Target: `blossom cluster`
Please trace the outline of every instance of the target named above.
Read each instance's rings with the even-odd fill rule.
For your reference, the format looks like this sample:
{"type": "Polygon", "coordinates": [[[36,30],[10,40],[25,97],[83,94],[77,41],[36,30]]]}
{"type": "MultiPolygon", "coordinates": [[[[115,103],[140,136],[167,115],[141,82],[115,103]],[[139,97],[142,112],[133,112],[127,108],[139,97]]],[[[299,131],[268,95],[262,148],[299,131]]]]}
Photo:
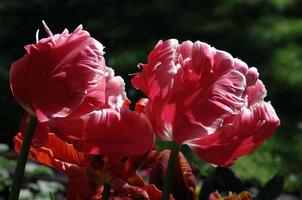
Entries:
{"type": "MultiPolygon", "coordinates": [[[[214,48],[207,44],[199,41],[194,42],[188,41],[180,43],[175,39],[159,41],[149,55],[146,64],[139,64],[141,71],[132,76],[132,85],[143,92],[146,97],[137,102],[134,111],[129,108],[130,102],[127,97],[124,80],[120,76],[116,76],[113,69],[107,66],[104,56],[104,46],[79,26],[71,34],[66,29],[60,34],[53,34],[44,22],[45,29],[49,36],[25,46],[26,54],[12,65],[9,77],[12,92],[17,101],[26,111],[20,126],[20,132],[14,138],[16,152],[20,151],[29,117],[34,116],[38,121],[32,142],[29,156],[42,164],[56,168],[69,178],[68,199],[101,199],[105,184],[109,184],[111,188],[110,199],[160,199],[164,173],[168,165],[169,151],[157,152],[155,146],[155,138],[165,141],[172,141],[180,145],[188,145],[197,156],[211,164],[224,167],[230,166],[241,156],[248,154],[272,135],[281,123],[270,102],[264,100],[267,92],[256,68],[248,66],[245,62],[233,57],[228,53],[214,48]],[[149,184],[142,178],[144,174],[149,178],[149,184]],[[140,168],[144,172],[140,174],[136,171],[140,168]]],[[[180,152],[178,159],[177,184],[182,185],[185,191],[177,195],[184,195],[183,199],[194,199],[196,182],[190,164],[180,152]]]]}

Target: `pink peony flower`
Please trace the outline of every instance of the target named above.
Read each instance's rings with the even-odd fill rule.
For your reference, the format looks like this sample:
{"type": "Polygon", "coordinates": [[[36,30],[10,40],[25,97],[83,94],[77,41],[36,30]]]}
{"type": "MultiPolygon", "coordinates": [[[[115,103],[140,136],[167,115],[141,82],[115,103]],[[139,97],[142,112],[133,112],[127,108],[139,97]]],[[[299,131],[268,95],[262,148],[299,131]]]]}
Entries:
{"type": "Polygon", "coordinates": [[[149,100],[141,101],[140,109],[146,105],[146,112],[149,116],[156,134],[160,139],[168,141],[174,140],[179,144],[188,144],[198,156],[211,163],[222,166],[230,166],[238,157],[250,152],[258,146],[276,130],[280,122],[271,104],[264,101],[266,94],[265,87],[258,78],[257,68],[250,68],[242,61],[233,57],[226,52],[218,50],[204,43],[198,41],[194,43],[187,41],[180,44],[174,38],[157,44],[149,55],[147,64],[141,64],[142,72],[136,74],[132,80],[133,86],[143,91],[149,100]]]}
{"type": "MultiPolygon", "coordinates": [[[[60,34],[53,34],[43,21],[45,29],[49,36],[40,40],[35,44],[25,45],[26,54],[20,59],[13,63],[9,76],[11,87],[13,94],[19,103],[30,113],[36,115],[39,121],[44,122],[57,117],[64,117],[79,110],[83,113],[88,113],[103,106],[106,101],[106,68],[103,56],[103,45],[96,40],[90,37],[89,33],[83,30],[81,25],[76,28],[73,32],[69,34],[67,28],[60,34]]],[[[114,85],[113,82],[108,84],[114,85]]]]}

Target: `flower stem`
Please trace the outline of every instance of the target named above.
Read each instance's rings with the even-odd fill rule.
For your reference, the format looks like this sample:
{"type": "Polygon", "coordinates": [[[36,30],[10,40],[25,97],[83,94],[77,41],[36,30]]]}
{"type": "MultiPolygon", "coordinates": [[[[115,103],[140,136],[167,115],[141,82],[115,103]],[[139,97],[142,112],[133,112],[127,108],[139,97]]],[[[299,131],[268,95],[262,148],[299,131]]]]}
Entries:
{"type": "Polygon", "coordinates": [[[55,197],[53,193],[51,191],[49,194],[49,200],[55,200],[55,197]]]}
{"type": "Polygon", "coordinates": [[[110,194],[110,189],[111,189],[109,184],[107,183],[105,183],[103,189],[102,200],[109,200],[110,194]]]}
{"type": "Polygon", "coordinates": [[[37,120],[35,116],[30,115],[28,124],[27,125],[25,132],[20,154],[18,156],[17,163],[13,180],[12,187],[9,198],[9,200],[18,200],[21,187],[24,175],[24,172],[27,159],[32,139],[35,129],[37,122],[37,120]]]}
{"type": "Polygon", "coordinates": [[[164,183],[163,187],[162,196],[161,200],[169,200],[170,196],[170,194],[172,187],[173,179],[173,175],[175,167],[175,163],[178,157],[179,152],[180,148],[180,145],[173,141],[172,143],[172,147],[171,152],[169,158],[168,165],[164,180],[163,185],[164,183]]]}

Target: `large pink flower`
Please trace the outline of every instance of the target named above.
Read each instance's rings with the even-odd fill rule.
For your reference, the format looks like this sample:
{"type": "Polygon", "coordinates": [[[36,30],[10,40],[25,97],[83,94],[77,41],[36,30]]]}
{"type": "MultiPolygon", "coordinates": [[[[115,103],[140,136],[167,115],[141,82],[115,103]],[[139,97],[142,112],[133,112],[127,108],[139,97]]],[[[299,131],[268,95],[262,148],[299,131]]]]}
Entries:
{"type": "MultiPolygon", "coordinates": [[[[122,78],[114,75],[114,71],[105,65],[105,61],[103,57],[103,46],[79,26],[73,33],[69,34],[67,30],[60,34],[53,35],[44,23],[45,28],[50,37],[38,41],[37,44],[27,45],[25,48],[27,52],[23,57],[12,65],[10,76],[11,87],[14,95],[20,104],[31,114],[36,115],[40,123],[38,125],[40,131],[36,136],[32,143],[34,146],[42,146],[47,140],[48,131],[50,130],[62,139],[72,143],[77,150],[91,154],[110,153],[127,155],[135,155],[142,154],[150,150],[154,140],[153,130],[148,119],[144,114],[132,111],[125,106],[128,102],[125,91],[125,84],[122,78]]],[[[26,124],[28,117],[26,114],[23,121],[23,130],[26,124]]]]}
{"type": "Polygon", "coordinates": [[[149,55],[147,64],[140,64],[144,68],[132,80],[133,85],[144,92],[149,101],[142,102],[147,106],[146,111],[150,117],[156,134],[163,140],[174,140],[179,144],[187,144],[202,158],[211,163],[223,166],[227,166],[231,164],[240,156],[248,153],[260,144],[276,130],[280,122],[271,104],[263,101],[266,91],[262,83],[258,78],[257,68],[250,68],[242,61],[234,58],[226,52],[218,50],[204,43],[198,41],[194,43],[187,41],[180,44],[174,39],[163,41],[159,42],[149,55]]]}
{"type": "Polygon", "coordinates": [[[103,45],[91,37],[89,33],[83,30],[81,25],[70,34],[66,28],[61,34],[53,34],[44,23],[45,28],[50,37],[39,40],[36,44],[25,45],[26,54],[20,59],[13,63],[10,73],[10,81],[13,94],[21,105],[29,112],[36,115],[40,122],[44,122],[56,117],[64,117],[77,110],[87,113],[104,105],[106,101],[105,93],[106,87],[106,68],[103,56],[103,45]]]}

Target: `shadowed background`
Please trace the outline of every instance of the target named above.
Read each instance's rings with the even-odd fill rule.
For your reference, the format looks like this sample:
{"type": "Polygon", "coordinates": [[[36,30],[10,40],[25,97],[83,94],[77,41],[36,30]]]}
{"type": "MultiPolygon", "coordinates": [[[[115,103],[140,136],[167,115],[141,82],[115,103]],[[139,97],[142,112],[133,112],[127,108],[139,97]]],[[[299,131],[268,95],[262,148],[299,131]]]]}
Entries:
{"type": "Polygon", "coordinates": [[[252,154],[239,160],[233,168],[236,174],[241,178],[261,185],[278,172],[285,176],[285,192],[298,192],[302,185],[302,60],[302,1],[296,0],[227,0],[223,1],[217,0],[186,0],[168,1],[156,0],[146,2],[139,0],[128,1],[108,0],[91,1],[75,0],[62,1],[30,0],[26,1],[10,0],[0,0],[0,7],[0,101],[0,143],[6,143],[12,146],[12,137],[17,133],[19,124],[23,111],[11,95],[8,79],[9,70],[12,62],[21,57],[24,53],[23,45],[35,42],[35,31],[40,28],[40,38],[47,37],[40,20],[44,19],[53,33],[61,33],[65,27],[71,32],[80,24],[105,46],[105,58],[108,66],[112,67],[116,73],[125,79],[128,96],[134,102],[142,95],[131,87],[129,74],[137,72],[136,64],[146,62],[147,56],[158,40],[163,39],[176,38],[180,41],[189,40],[194,41],[198,40],[203,41],[217,48],[228,52],[246,62],[250,67],[254,66],[258,68],[260,75],[268,91],[267,100],[271,101],[281,120],[281,126],[277,133],[271,138],[259,149],[252,154]]]}

